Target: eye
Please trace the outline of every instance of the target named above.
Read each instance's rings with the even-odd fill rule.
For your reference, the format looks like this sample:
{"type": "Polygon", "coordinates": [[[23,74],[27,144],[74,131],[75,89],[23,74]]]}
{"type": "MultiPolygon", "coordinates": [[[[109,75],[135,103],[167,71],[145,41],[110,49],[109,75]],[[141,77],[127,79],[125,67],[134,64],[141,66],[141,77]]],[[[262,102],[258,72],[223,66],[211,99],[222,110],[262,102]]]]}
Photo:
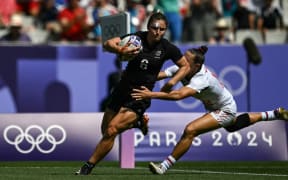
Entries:
{"type": "Polygon", "coordinates": [[[165,31],[166,29],[167,28],[160,27],[150,26],[150,28],[156,31],[159,29],[161,31],[165,31]]]}

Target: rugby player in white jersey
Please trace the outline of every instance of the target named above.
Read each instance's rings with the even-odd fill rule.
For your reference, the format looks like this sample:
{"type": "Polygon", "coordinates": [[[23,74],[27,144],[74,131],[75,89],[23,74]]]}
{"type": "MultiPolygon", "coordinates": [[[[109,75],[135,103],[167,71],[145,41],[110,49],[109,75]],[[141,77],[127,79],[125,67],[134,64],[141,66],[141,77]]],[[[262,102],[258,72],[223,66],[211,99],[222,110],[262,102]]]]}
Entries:
{"type": "MultiPolygon", "coordinates": [[[[238,116],[236,115],[237,111],[237,105],[232,95],[210,70],[204,65],[205,55],[208,49],[206,46],[201,46],[200,48],[187,50],[185,53],[186,58],[190,65],[190,71],[186,77],[182,81],[184,86],[177,90],[173,90],[169,92],[153,92],[143,86],[139,89],[133,89],[132,97],[137,100],[150,99],[179,100],[189,97],[193,97],[200,100],[204,105],[207,111],[207,113],[200,117],[192,121],[186,125],[183,135],[174,148],[171,154],[161,163],[157,164],[150,162],[149,167],[151,171],[156,174],[163,174],[178,160],[188,151],[194,138],[199,135],[222,127],[228,131],[233,132],[246,127],[260,121],[281,120],[288,120],[288,111],[285,109],[280,107],[274,110],[264,112],[248,113],[244,113],[238,116]]],[[[158,80],[171,77],[178,71],[178,66],[170,66],[165,71],[161,71],[158,76],[158,80]]]]}

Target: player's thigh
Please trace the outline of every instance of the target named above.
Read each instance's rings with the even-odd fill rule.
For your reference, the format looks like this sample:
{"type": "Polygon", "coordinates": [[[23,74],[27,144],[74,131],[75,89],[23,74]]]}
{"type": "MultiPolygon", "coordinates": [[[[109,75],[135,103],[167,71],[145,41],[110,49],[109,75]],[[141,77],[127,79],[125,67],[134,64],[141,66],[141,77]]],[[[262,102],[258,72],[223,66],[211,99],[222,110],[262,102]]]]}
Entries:
{"type": "Polygon", "coordinates": [[[112,119],[115,117],[116,114],[117,113],[112,110],[108,108],[106,108],[106,109],[103,116],[101,124],[101,129],[102,133],[104,133],[112,119]]]}
{"type": "Polygon", "coordinates": [[[189,131],[187,132],[191,131],[196,135],[198,135],[207,132],[217,129],[221,127],[218,122],[212,115],[208,113],[194,120],[187,125],[186,128],[189,131]]]}
{"type": "Polygon", "coordinates": [[[137,114],[135,112],[128,108],[122,107],[115,117],[112,119],[109,125],[117,128],[118,131],[122,132],[124,130],[131,128],[135,122],[137,118],[137,114]]]}

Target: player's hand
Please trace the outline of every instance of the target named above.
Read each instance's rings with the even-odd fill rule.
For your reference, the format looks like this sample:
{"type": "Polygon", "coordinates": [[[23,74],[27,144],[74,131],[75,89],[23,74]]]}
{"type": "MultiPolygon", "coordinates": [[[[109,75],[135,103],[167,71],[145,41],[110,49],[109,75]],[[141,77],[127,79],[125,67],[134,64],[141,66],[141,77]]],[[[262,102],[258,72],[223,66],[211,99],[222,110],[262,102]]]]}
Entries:
{"type": "Polygon", "coordinates": [[[144,113],[146,114],[143,114],[143,120],[144,122],[148,122],[150,119],[148,115],[149,114],[144,113]]]}
{"type": "Polygon", "coordinates": [[[147,88],[145,86],[141,86],[141,89],[133,89],[133,92],[131,94],[132,97],[137,100],[149,99],[151,97],[150,95],[151,91],[147,88]]]}
{"type": "Polygon", "coordinates": [[[128,42],[128,43],[121,47],[119,53],[121,55],[125,56],[129,55],[128,56],[132,55],[136,55],[140,53],[141,47],[133,47],[129,46],[131,45],[131,42],[128,42]]]}

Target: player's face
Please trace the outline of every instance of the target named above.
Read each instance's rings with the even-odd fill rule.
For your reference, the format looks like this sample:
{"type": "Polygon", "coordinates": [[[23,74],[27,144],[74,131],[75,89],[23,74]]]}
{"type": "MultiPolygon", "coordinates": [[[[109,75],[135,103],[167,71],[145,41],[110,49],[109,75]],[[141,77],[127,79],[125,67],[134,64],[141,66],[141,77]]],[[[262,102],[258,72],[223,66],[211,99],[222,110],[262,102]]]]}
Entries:
{"type": "Polygon", "coordinates": [[[163,37],[165,33],[167,28],[164,20],[157,20],[153,21],[149,26],[148,29],[148,34],[150,35],[148,35],[151,39],[153,41],[160,41],[163,37]]]}
{"type": "Polygon", "coordinates": [[[201,66],[199,63],[195,63],[195,61],[196,55],[193,53],[189,51],[186,51],[184,55],[189,63],[190,65],[190,71],[193,72],[193,73],[198,71],[201,66]]]}

